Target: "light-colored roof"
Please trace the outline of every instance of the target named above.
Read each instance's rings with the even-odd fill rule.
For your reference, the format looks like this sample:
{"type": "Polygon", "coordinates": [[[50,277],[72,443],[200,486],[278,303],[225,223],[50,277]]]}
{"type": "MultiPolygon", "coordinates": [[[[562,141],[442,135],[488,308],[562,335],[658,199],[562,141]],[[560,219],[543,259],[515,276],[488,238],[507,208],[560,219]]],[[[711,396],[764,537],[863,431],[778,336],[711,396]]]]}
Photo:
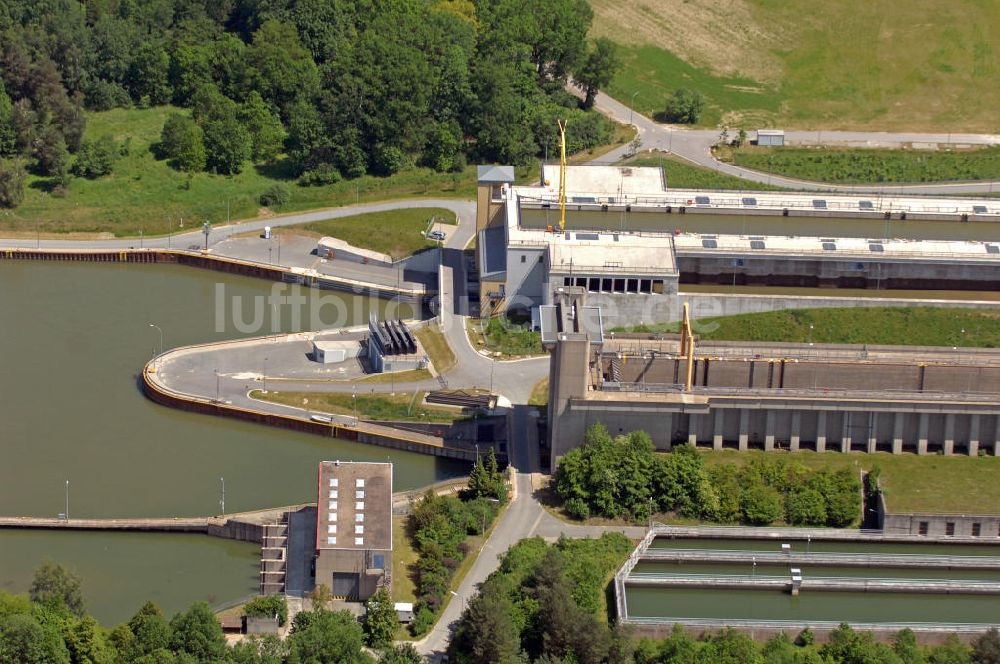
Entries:
{"type": "Polygon", "coordinates": [[[487,184],[513,183],[515,180],[515,171],[513,166],[485,165],[479,165],[477,168],[477,182],[487,184]]]}
{"type": "MultiPolygon", "coordinates": [[[[639,167],[576,165],[567,167],[567,179],[566,190],[568,202],[573,202],[575,197],[602,196],[628,196],[655,192],[664,193],[663,171],[658,167],[639,167]]],[[[560,168],[556,165],[544,165],[543,170],[542,186],[518,187],[520,194],[531,197],[534,193],[558,195],[560,176],[560,168]]]]}
{"type": "Polygon", "coordinates": [[[784,130],[776,129],[758,129],[757,132],[758,136],[784,136],[785,133],[784,130]]]}
{"type": "Polygon", "coordinates": [[[360,342],[357,340],[313,340],[313,346],[325,352],[337,350],[352,350],[358,347],[360,342]]]}
{"type": "MultiPolygon", "coordinates": [[[[549,234],[553,239],[549,247],[550,272],[561,274],[576,272],[581,274],[640,275],[644,276],[673,275],[675,271],[669,239],[664,237],[654,238],[645,238],[635,235],[622,235],[587,233],[593,240],[565,240],[565,235],[549,234]]],[[[585,234],[573,232],[572,237],[576,238],[585,234]]]]}

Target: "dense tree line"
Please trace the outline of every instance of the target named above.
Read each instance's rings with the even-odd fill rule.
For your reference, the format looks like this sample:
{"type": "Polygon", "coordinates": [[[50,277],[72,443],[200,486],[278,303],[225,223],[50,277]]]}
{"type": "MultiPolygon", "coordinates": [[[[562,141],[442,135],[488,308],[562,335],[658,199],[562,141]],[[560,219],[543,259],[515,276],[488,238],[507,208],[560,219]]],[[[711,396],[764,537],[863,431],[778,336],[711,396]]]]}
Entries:
{"type": "MultiPolygon", "coordinates": [[[[58,566],[47,563],[38,569],[27,595],[12,595],[0,592],[0,664],[333,664],[419,664],[422,660],[411,646],[394,647],[384,642],[378,644],[383,650],[377,660],[365,651],[362,627],[350,612],[327,610],[320,592],[315,610],[299,612],[294,618],[289,636],[283,641],[276,636],[250,637],[232,646],[227,645],[220,623],[206,603],[198,602],[168,619],[155,604],[148,602],[128,621],[108,630],[87,614],[79,577],[58,566]]],[[[268,596],[248,604],[248,614],[288,616],[284,597],[268,596]]]]}
{"type": "Polygon", "coordinates": [[[460,618],[448,651],[449,661],[458,664],[995,664],[1000,661],[1000,635],[994,627],[967,646],[951,636],[938,646],[919,646],[911,629],[896,633],[890,643],[877,643],[870,633],[856,631],[844,623],[831,632],[826,643],[818,644],[808,628],[792,638],[782,633],[763,642],[754,642],[747,634],[728,629],[695,638],[676,625],[668,638],[633,640],[627,632],[611,626],[602,618],[602,600],[611,577],[631,551],[632,544],[621,534],[609,533],[596,540],[562,539],[552,546],[537,538],[520,541],[503,556],[499,568],[487,578],[460,618]]]}
{"type": "Polygon", "coordinates": [[[687,517],[719,522],[764,525],[781,521],[794,525],[846,527],[858,520],[861,508],[861,486],[858,478],[850,469],[813,471],[781,455],[751,454],[742,465],[726,464],[709,466],[691,445],[680,445],[668,454],[656,454],[649,435],[641,430],[613,438],[602,424],[588,430],[584,444],[562,457],[555,475],[555,487],[569,515],[584,519],[592,515],[637,520],[647,519],[652,511],[671,512],[687,517]]]}
{"type": "Polygon", "coordinates": [[[611,628],[599,617],[605,588],[610,576],[627,556],[632,547],[628,539],[617,533],[609,533],[596,540],[561,539],[551,547],[538,537],[520,541],[505,554],[498,569],[487,578],[462,615],[449,648],[449,661],[461,664],[518,664],[523,663],[626,664],[630,658],[631,646],[626,634],[611,628]]]}
{"type": "Polygon", "coordinates": [[[413,508],[407,524],[408,531],[419,557],[412,571],[416,588],[417,604],[414,619],[409,628],[416,637],[426,633],[431,627],[447,596],[450,583],[461,562],[469,552],[467,538],[471,535],[481,535],[489,528],[499,511],[499,501],[483,496],[465,494],[461,497],[451,496],[437,496],[429,491],[413,508]]]}
{"type": "MultiPolygon", "coordinates": [[[[585,108],[619,65],[614,46],[606,40],[587,43],[592,12],[586,0],[400,0],[396,2],[309,0],[13,0],[0,6],[0,159],[24,159],[40,174],[65,182],[70,156],[81,150],[87,111],[171,103],[192,109],[190,114],[171,118],[164,130],[162,152],[183,170],[237,173],[248,162],[268,162],[287,152],[289,171],[301,175],[303,184],[320,184],[367,174],[389,175],[415,162],[442,171],[463,169],[467,159],[521,164],[557,145],[556,117],[569,118],[569,150],[575,151],[608,141],[612,125],[599,115],[582,111],[578,100],[563,89],[572,76],[585,94],[585,108]]],[[[81,166],[80,171],[94,177],[103,171],[81,166]]],[[[5,160],[0,172],[17,167],[5,160]]]]}
{"type": "Polygon", "coordinates": [[[777,635],[762,643],[756,643],[745,634],[730,629],[698,640],[687,634],[677,625],[668,638],[661,640],[642,639],[633,651],[631,661],[635,664],[991,664],[1000,658],[1000,636],[994,628],[975,640],[970,648],[951,636],[943,644],[935,646],[919,646],[912,630],[904,629],[896,634],[890,643],[879,643],[868,633],[854,631],[848,624],[843,624],[831,632],[827,643],[815,645],[813,633],[808,629],[800,633],[794,640],[784,634],[777,635]]]}

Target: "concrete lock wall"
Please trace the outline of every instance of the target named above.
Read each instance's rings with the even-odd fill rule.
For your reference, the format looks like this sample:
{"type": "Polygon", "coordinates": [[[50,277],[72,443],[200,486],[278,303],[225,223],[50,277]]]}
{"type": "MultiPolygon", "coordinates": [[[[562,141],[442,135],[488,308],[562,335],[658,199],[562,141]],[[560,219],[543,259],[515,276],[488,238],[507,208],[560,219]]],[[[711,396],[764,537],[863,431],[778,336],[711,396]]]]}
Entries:
{"type": "Polygon", "coordinates": [[[551,414],[557,419],[553,434],[553,453],[560,455],[579,444],[586,429],[597,422],[603,423],[613,435],[639,429],[647,431],[658,449],[669,450],[674,444],[687,443],[715,448],[790,450],[888,452],[892,453],[997,454],[1000,435],[996,406],[966,406],[966,412],[948,412],[943,405],[876,403],[831,399],[825,400],[705,398],[700,401],[666,403],[635,398],[635,393],[622,393],[622,400],[570,398],[562,409],[551,414]]]}
{"type": "Polygon", "coordinates": [[[907,289],[968,289],[991,290],[1000,287],[1000,265],[917,260],[903,261],[881,260],[870,258],[844,258],[838,259],[783,256],[678,256],[677,261],[682,283],[813,287],[820,286],[862,288],[907,289]]]}
{"type": "Polygon", "coordinates": [[[988,541],[1000,538],[1000,515],[954,514],[905,513],[884,513],[883,530],[887,535],[917,535],[932,538],[952,537],[965,538],[981,538],[988,541]]]}

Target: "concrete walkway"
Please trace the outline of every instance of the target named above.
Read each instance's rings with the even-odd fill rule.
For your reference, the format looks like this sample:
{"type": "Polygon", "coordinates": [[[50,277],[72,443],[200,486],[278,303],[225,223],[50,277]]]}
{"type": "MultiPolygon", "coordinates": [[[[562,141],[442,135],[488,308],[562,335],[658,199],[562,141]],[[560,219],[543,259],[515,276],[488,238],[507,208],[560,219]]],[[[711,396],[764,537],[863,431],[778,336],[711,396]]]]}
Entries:
{"type": "MultiPolygon", "coordinates": [[[[793,189],[824,191],[867,193],[898,193],[938,195],[989,193],[1000,189],[1000,181],[957,182],[953,183],[867,186],[859,185],[834,185],[773,175],[721,162],[711,154],[711,146],[719,141],[719,131],[696,129],[658,123],[602,92],[596,97],[595,108],[617,122],[634,125],[637,129],[642,151],[652,150],[672,153],[697,165],[747,180],[747,189],[752,189],[754,183],[768,184],[793,189]]],[[[874,132],[786,131],[786,140],[823,145],[858,147],[887,147],[896,148],[918,144],[982,146],[1000,145],[1000,135],[982,134],[931,134],[874,132]]],[[[629,146],[624,146],[601,156],[596,163],[615,163],[628,156],[629,146]]]]}

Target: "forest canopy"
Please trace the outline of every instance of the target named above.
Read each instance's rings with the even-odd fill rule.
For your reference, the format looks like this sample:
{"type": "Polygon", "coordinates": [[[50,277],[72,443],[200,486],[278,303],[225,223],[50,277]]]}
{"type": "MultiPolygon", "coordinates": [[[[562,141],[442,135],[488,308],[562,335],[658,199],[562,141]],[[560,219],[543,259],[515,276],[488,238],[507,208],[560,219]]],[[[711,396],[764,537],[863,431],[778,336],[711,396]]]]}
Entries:
{"type": "Polygon", "coordinates": [[[388,175],[411,164],[425,165],[440,171],[461,170],[469,160],[522,164],[557,145],[556,117],[569,118],[568,148],[573,152],[608,141],[612,125],[600,115],[586,112],[565,87],[576,73],[582,88],[607,78],[601,67],[616,66],[614,59],[586,39],[593,15],[586,0],[395,0],[391,2],[312,0],[12,0],[0,6],[0,159],[19,159],[38,175],[50,176],[65,185],[69,172],[95,178],[111,167],[93,158],[94,147],[83,145],[86,111],[171,104],[188,108],[197,128],[175,119],[165,133],[161,154],[180,169],[235,173],[247,164],[286,159],[289,173],[312,185],[365,174],[388,175]],[[71,162],[83,146],[87,152],[82,164],[71,162]]]}

